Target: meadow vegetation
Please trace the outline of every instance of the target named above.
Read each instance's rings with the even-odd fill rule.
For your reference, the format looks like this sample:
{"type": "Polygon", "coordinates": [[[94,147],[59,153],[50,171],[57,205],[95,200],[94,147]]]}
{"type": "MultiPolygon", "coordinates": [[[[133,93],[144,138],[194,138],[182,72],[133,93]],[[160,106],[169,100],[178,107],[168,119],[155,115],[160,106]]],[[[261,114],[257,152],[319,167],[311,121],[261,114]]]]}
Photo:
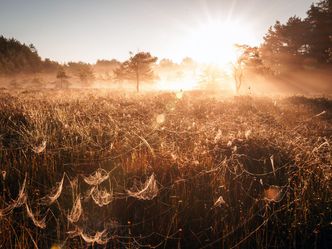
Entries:
{"type": "Polygon", "coordinates": [[[4,248],[101,248],[331,248],[332,218],[332,161],[331,157],[332,129],[332,101],[324,98],[291,97],[287,98],[242,96],[234,97],[206,96],[203,92],[145,93],[138,94],[97,90],[69,90],[11,91],[2,90],[0,96],[0,244],[4,248]]]}

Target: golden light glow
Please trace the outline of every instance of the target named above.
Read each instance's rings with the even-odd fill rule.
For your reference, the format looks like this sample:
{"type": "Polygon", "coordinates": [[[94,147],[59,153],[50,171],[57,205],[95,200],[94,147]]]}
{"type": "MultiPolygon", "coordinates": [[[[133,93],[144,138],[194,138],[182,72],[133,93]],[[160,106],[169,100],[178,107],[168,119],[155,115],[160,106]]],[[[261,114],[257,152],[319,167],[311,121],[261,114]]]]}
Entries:
{"type": "Polygon", "coordinates": [[[158,124],[161,124],[165,122],[165,117],[166,119],[165,114],[159,114],[158,116],[157,114],[156,121],[158,124]]]}
{"type": "Polygon", "coordinates": [[[189,72],[185,72],[185,75],[177,80],[167,80],[167,77],[162,77],[157,84],[157,90],[169,90],[173,91],[198,89],[201,87],[199,83],[204,73],[204,69],[211,66],[221,71],[219,72],[229,78],[227,79],[220,79],[223,88],[234,90],[234,84],[232,81],[233,66],[239,55],[239,51],[235,45],[238,44],[246,44],[252,46],[258,42],[249,23],[237,21],[220,21],[209,19],[211,20],[196,26],[186,28],[185,34],[181,44],[179,44],[179,55],[184,53],[198,64],[194,71],[189,72]]]}
{"type": "Polygon", "coordinates": [[[248,24],[231,21],[224,22],[218,21],[211,21],[201,25],[191,31],[187,41],[188,49],[188,54],[198,61],[203,63],[214,64],[225,67],[235,61],[237,56],[236,50],[234,46],[236,44],[253,44],[257,42],[254,37],[251,28],[248,24]]]}
{"type": "Polygon", "coordinates": [[[159,80],[161,81],[157,82],[156,88],[159,90],[181,91],[182,90],[192,90],[196,88],[198,84],[196,79],[192,78],[194,79],[183,80],[173,81],[170,82],[170,81],[159,80]]]}

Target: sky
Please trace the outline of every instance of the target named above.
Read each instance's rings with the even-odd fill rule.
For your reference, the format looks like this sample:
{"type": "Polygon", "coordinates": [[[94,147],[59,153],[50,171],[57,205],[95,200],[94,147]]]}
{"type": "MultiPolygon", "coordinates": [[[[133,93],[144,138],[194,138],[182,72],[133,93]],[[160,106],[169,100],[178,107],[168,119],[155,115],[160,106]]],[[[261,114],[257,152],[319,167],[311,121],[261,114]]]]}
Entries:
{"type": "Polygon", "coordinates": [[[42,58],[48,58],[64,63],[70,61],[81,61],[93,63],[98,59],[110,59],[114,58],[123,61],[129,57],[129,52],[147,51],[160,58],[169,58],[177,62],[187,56],[206,62],[210,59],[218,60],[226,55],[231,57],[230,48],[231,43],[245,43],[251,45],[259,45],[268,29],[277,20],[284,22],[290,17],[296,15],[303,18],[314,0],[149,0],[30,0],[0,0],[0,34],[9,38],[13,37],[26,44],[34,44],[42,58]]]}

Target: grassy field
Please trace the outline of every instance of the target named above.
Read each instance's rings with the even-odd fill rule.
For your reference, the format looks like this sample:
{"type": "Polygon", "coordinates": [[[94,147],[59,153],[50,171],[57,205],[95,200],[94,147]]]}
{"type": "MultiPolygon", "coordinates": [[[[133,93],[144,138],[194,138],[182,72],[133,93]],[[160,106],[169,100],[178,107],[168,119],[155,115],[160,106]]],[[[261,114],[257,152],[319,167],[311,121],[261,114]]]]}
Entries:
{"type": "Polygon", "coordinates": [[[93,90],[7,92],[3,90],[0,95],[0,245],[4,248],[245,248],[332,248],[332,161],[331,157],[332,131],[332,100],[321,98],[290,97],[284,98],[252,97],[248,96],[223,98],[196,92],[130,94],[93,90]]]}

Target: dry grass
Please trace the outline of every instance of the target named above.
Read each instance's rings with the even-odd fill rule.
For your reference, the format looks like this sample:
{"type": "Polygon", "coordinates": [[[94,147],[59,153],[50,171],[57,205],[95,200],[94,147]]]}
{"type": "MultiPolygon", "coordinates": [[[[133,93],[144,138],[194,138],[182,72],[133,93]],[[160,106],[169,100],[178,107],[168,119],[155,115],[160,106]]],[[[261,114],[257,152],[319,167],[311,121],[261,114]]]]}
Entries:
{"type": "Polygon", "coordinates": [[[172,94],[174,93],[133,95],[96,91],[62,91],[0,93],[0,165],[2,173],[0,184],[0,244],[4,248],[49,248],[53,245],[65,248],[83,248],[91,246],[106,248],[140,248],[144,247],[185,248],[331,248],[332,194],[331,144],[332,134],[332,101],[325,99],[309,99],[302,97],[280,99],[241,97],[220,100],[197,93],[172,94]],[[22,187],[26,175],[26,185],[22,187]]]}

